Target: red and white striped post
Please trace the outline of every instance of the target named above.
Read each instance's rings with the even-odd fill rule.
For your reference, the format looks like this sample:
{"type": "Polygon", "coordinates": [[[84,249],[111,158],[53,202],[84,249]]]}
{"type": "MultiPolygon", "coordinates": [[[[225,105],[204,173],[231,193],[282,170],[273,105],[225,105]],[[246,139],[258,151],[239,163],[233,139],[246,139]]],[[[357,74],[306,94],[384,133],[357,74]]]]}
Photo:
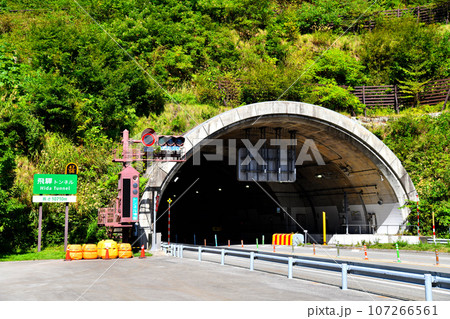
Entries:
{"type": "Polygon", "coordinates": [[[168,201],[167,201],[169,205],[168,206],[168,243],[170,246],[170,225],[171,221],[170,217],[170,213],[171,203],[172,201],[169,197],[168,201]]]}
{"type": "Polygon", "coordinates": [[[436,244],[436,238],[435,229],[435,225],[434,210],[432,213],[433,230],[433,239],[435,246],[436,244]]]}
{"type": "Polygon", "coordinates": [[[417,219],[418,231],[417,229],[418,233],[418,236],[420,236],[420,229],[419,214],[419,199],[418,195],[416,195],[417,201],[417,219]]]}

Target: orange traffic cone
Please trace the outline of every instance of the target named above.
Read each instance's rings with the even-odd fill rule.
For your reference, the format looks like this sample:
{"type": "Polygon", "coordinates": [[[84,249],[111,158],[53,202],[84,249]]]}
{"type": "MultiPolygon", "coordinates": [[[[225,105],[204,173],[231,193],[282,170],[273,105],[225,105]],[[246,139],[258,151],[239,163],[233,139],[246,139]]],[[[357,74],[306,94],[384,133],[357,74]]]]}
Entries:
{"type": "Polygon", "coordinates": [[[71,261],[72,259],[70,255],[70,250],[68,247],[66,250],[66,256],[64,260],[65,261],[71,261]]]}
{"type": "Polygon", "coordinates": [[[365,258],[363,259],[368,260],[367,249],[365,244],[364,246],[365,258]]]}
{"type": "Polygon", "coordinates": [[[144,245],[142,245],[141,248],[141,256],[140,254],[139,259],[143,259],[146,258],[145,254],[144,245]]]}
{"type": "Polygon", "coordinates": [[[103,259],[110,259],[109,254],[109,248],[106,248],[105,258],[103,259]]]}

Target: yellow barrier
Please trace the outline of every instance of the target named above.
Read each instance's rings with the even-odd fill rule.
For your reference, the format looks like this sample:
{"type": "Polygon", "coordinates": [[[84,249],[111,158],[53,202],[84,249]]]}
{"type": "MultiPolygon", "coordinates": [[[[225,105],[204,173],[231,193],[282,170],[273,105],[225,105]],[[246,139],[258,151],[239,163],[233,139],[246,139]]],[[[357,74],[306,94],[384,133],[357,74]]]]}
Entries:
{"type": "Polygon", "coordinates": [[[83,259],[96,259],[98,255],[97,250],[97,246],[94,244],[84,244],[82,247],[83,255],[83,259]]]}
{"type": "Polygon", "coordinates": [[[122,243],[118,245],[118,254],[119,258],[131,258],[132,256],[132,249],[130,244],[128,243],[122,243]]]}
{"type": "Polygon", "coordinates": [[[69,250],[70,258],[76,260],[80,260],[83,258],[82,253],[82,246],[77,244],[73,244],[75,245],[68,245],[67,248],[69,250]]]}
{"type": "Polygon", "coordinates": [[[97,245],[97,256],[98,258],[102,258],[102,253],[103,247],[105,240],[101,240],[97,245]]]}
{"type": "Polygon", "coordinates": [[[293,234],[273,234],[272,239],[272,245],[292,245],[293,234]]]}
{"type": "Polygon", "coordinates": [[[106,249],[108,249],[109,259],[113,259],[118,257],[118,248],[117,244],[118,243],[113,240],[103,240],[98,243],[97,248],[98,258],[100,258],[105,259],[106,255],[106,249]]]}

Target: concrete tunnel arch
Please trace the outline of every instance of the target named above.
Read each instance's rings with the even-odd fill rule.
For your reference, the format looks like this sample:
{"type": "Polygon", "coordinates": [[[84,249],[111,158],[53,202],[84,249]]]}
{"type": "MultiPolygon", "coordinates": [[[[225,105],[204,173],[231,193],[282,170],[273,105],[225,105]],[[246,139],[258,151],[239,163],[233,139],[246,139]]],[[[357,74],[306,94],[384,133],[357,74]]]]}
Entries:
{"type": "MultiPolygon", "coordinates": [[[[300,232],[298,225],[310,230],[309,234],[320,233],[318,225],[321,220],[322,211],[327,211],[327,223],[330,233],[360,233],[395,234],[404,227],[409,211],[402,206],[409,200],[415,200],[417,194],[411,179],[399,160],[391,150],[374,135],[354,120],[331,110],[318,106],[300,102],[275,101],[251,104],[232,109],[216,116],[200,124],[184,134],[185,142],[186,162],[160,162],[149,170],[146,190],[142,197],[140,209],[140,229],[148,235],[151,233],[156,194],[160,194],[162,207],[175,178],[183,171],[193,170],[192,159],[194,152],[200,150],[203,154],[214,153],[210,146],[199,146],[207,139],[237,140],[247,138],[257,138],[258,129],[265,128],[272,130],[279,128],[284,132],[295,131],[298,145],[303,145],[306,140],[313,140],[323,159],[325,165],[310,162],[296,167],[296,180],[291,183],[282,183],[270,182],[262,183],[274,199],[286,209],[291,218],[284,219],[274,228],[265,226],[266,232],[300,232]],[[342,206],[345,200],[348,206],[342,206]]],[[[225,146],[225,163],[230,154],[225,146]]],[[[252,218],[264,219],[256,213],[252,218]]],[[[157,233],[165,228],[157,227],[157,233]]],[[[268,218],[269,224],[274,218],[268,218]]],[[[215,174],[210,173],[205,178],[215,174]]]]}

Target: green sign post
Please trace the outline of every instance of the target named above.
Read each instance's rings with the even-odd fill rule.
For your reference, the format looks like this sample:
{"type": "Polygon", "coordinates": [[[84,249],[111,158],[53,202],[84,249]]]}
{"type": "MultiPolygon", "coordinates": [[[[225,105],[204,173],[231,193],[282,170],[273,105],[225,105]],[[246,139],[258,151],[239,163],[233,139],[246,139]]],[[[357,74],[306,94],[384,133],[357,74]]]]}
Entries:
{"type": "Polygon", "coordinates": [[[77,175],[67,174],[34,174],[33,194],[52,195],[69,195],[77,193],[77,175]]]}
{"type": "MultiPolygon", "coordinates": [[[[75,195],[77,192],[77,175],[73,174],[34,174],[33,194],[40,195],[75,195]]],[[[41,239],[42,217],[42,202],[66,202],[65,223],[65,228],[64,249],[67,250],[68,224],[68,202],[76,202],[76,196],[33,196],[33,202],[38,202],[39,206],[38,253],[41,249],[41,239]]],[[[72,164],[71,162],[68,167],[72,164]]]]}

